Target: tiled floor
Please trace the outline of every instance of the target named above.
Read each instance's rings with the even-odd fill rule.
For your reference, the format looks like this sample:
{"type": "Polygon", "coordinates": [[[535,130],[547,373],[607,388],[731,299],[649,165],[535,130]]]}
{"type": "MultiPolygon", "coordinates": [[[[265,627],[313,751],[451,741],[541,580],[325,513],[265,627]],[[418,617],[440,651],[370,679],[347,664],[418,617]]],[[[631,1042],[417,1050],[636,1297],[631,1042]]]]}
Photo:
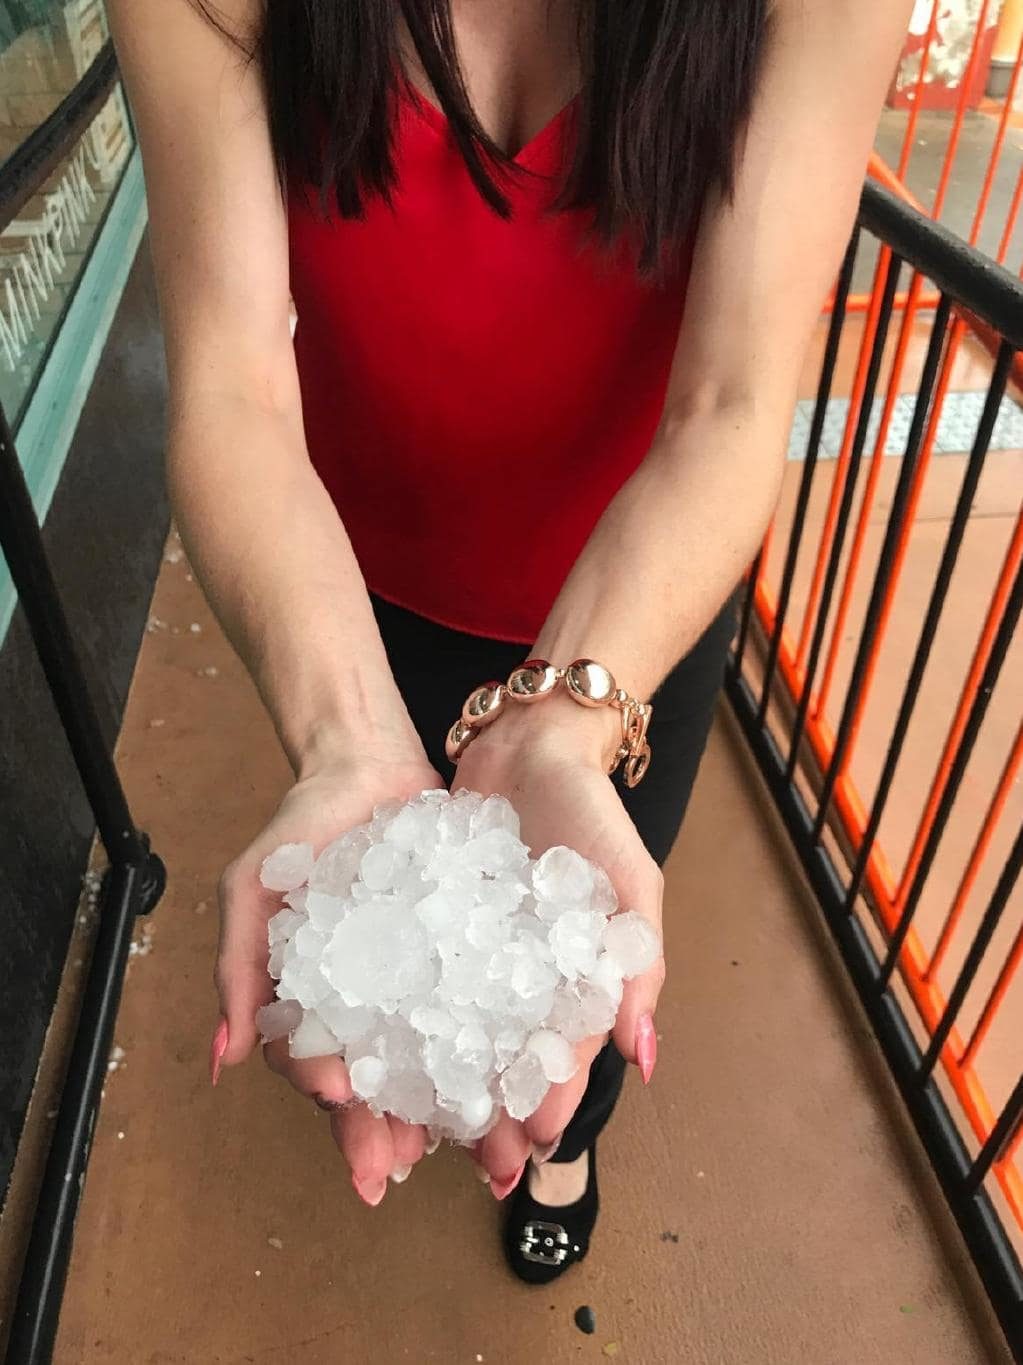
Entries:
{"type": "Polygon", "coordinates": [[[818,931],[742,752],[723,718],[715,730],[686,827],[668,869],[667,937],[670,977],[658,1016],[662,1059],[648,1091],[632,1078],[601,1153],[604,1207],[599,1239],[589,1261],[552,1289],[529,1290],[507,1277],[496,1250],[497,1207],[456,1151],[441,1150],[373,1212],[355,1200],[317,1110],[284,1090],[255,1060],[209,1089],[204,1062],[215,1004],[209,977],[216,931],[213,887],[222,864],[268,815],[285,782],[285,766],[251,687],[216,630],[181,559],[165,565],[120,744],[120,762],[136,812],[170,867],[168,894],[146,927],[149,948],[131,959],[117,1031],[124,1059],[108,1081],[85,1191],[57,1351],[57,1365],[170,1365],[430,1361],[512,1365],[613,1358],[649,1365],[869,1365],[973,1365],[1006,1359],[988,1330],[956,1243],[934,1204],[932,1182],[903,1126],[873,1048],[818,931]],[[582,1303],[596,1312],[596,1335],[582,1336],[572,1318],[582,1303]]]}

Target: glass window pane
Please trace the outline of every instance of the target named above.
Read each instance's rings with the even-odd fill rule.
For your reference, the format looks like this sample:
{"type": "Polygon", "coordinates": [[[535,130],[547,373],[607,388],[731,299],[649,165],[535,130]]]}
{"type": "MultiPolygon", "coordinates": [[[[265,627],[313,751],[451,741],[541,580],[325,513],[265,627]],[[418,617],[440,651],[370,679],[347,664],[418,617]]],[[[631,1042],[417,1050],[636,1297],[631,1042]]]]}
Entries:
{"type": "MultiPolygon", "coordinates": [[[[0,400],[11,424],[16,426],[88,255],[133,144],[127,106],[117,87],[76,147],[0,233],[0,400]]],[[[76,86],[108,38],[107,24],[100,0],[0,0],[0,155],[5,160],[76,86]]]]}
{"type": "Polygon", "coordinates": [[[0,165],[73,89],[108,37],[107,20],[100,0],[0,0],[0,165]]]}

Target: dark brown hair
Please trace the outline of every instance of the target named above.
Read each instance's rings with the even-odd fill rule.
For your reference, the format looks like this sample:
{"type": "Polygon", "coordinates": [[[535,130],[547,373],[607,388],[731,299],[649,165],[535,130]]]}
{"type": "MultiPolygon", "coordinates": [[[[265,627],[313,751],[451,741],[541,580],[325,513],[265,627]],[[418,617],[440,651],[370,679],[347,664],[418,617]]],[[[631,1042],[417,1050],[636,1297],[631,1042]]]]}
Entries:
{"type": "MultiPolygon", "coordinates": [[[[627,230],[639,240],[641,268],[650,270],[692,230],[709,189],[731,194],[740,135],[747,118],[766,29],[769,0],[580,0],[579,33],[582,83],[576,111],[574,151],[554,207],[591,209],[595,234],[609,244],[627,230]]],[[[282,183],[291,175],[318,187],[325,208],[333,199],[343,217],[359,217],[369,196],[389,199],[397,183],[392,147],[394,94],[400,75],[400,20],[404,22],[475,186],[498,215],[510,213],[502,181],[519,171],[482,128],[469,100],[456,53],[449,0],[264,0],[263,22],[249,49],[261,64],[267,90],[271,139],[282,183]]],[[[227,33],[213,0],[197,0],[210,19],[227,33]]]]}

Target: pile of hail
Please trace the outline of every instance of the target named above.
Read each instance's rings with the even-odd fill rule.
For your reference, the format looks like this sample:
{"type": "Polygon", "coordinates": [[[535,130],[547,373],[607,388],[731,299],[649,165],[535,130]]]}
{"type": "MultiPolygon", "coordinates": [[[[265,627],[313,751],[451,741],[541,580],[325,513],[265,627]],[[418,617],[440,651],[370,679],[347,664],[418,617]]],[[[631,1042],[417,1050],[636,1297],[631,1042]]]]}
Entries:
{"type": "Polygon", "coordinates": [[[468,1143],[487,1133],[502,1108],[519,1120],[535,1112],[551,1084],[569,1080],[577,1068],[574,1043],[612,1028],[626,979],[648,970],[660,952],[659,936],[640,914],[619,911],[607,873],[567,847],[552,847],[534,861],[519,837],[519,818],[503,797],[431,789],[405,804],[377,807],[371,822],[342,834],[316,856],[309,844],[284,844],[265,859],[260,876],[264,887],[283,894],[283,908],[269,920],[269,972],[277,981],[277,1000],[261,1009],[256,1021],[265,1041],[287,1037],[293,1058],[341,1055],[347,1064],[354,1093],[376,1111],[429,1127],[431,1135],[468,1143]]]}

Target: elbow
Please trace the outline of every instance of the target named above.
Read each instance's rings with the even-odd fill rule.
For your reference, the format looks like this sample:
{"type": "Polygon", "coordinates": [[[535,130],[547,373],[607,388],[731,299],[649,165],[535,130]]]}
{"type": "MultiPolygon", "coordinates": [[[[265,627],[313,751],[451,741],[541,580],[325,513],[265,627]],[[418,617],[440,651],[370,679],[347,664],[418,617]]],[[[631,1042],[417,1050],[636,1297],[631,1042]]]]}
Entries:
{"type": "Polygon", "coordinates": [[[762,449],[785,441],[791,425],[796,393],[781,390],[780,386],[756,382],[756,376],[744,375],[724,381],[702,381],[685,384],[668,395],[655,438],[656,445],[665,449],[677,449],[712,437],[714,444],[746,439],[762,449]]]}

